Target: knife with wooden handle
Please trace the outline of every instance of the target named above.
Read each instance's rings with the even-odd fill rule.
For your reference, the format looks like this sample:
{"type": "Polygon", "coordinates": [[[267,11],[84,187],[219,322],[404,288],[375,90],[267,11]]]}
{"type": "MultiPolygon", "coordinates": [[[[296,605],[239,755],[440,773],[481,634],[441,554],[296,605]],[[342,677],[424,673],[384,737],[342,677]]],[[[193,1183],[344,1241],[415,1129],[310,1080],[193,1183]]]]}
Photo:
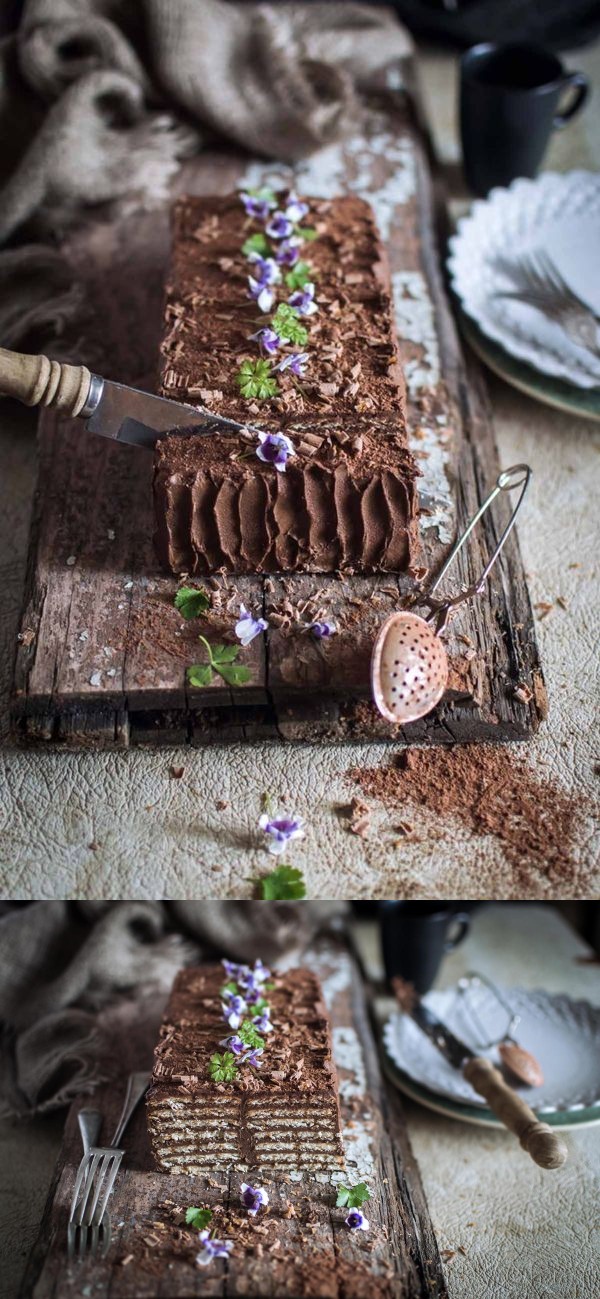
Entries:
{"type": "Polygon", "coordinates": [[[518,1138],[522,1147],[540,1167],[549,1170],[560,1168],[568,1158],[568,1150],[562,1136],[547,1124],[540,1121],[525,1100],[509,1086],[499,1071],[487,1058],[478,1056],[447,1027],[417,995],[411,987],[398,979],[393,979],[392,984],[402,1012],[409,1014],[454,1069],[458,1069],[477,1093],[484,1098],[488,1106],[506,1128],[518,1138]]]}
{"type": "Polygon", "coordinates": [[[116,441],[152,449],[160,434],[177,427],[194,428],[199,433],[210,434],[221,430],[259,432],[256,428],[214,414],[202,406],[193,406],[173,401],[105,379],[91,373],[87,367],[51,360],[43,355],[29,355],[0,348],[0,394],[14,398],[28,406],[44,406],[59,410],[65,417],[78,417],[85,420],[88,431],[116,441]]]}

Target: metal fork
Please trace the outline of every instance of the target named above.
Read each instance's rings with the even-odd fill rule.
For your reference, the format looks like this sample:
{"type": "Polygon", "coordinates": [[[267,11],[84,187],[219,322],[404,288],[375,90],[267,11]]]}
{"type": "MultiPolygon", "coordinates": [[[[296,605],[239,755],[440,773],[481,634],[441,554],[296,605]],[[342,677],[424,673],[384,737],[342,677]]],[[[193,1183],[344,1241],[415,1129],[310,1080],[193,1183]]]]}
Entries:
{"type": "Polygon", "coordinates": [[[135,1109],[149,1085],[149,1073],[130,1074],[122,1111],[110,1147],[95,1146],[100,1131],[101,1117],[94,1111],[83,1111],[80,1117],[80,1128],[84,1145],[84,1154],[78,1170],[71,1205],[68,1228],[69,1254],[81,1257],[105,1254],[110,1243],[110,1221],[106,1209],[124,1153],[117,1145],[135,1109]]]}
{"type": "Polygon", "coordinates": [[[510,274],[513,279],[520,274],[522,278],[520,287],[514,290],[499,290],[496,295],[501,298],[517,300],[543,312],[547,317],[559,324],[573,341],[596,355],[600,354],[598,343],[598,320],[594,313],[570,288],[546,251],[542,249],[523,255],[517,262],[510,262],[502,258],[502,268],[510,274]]]}

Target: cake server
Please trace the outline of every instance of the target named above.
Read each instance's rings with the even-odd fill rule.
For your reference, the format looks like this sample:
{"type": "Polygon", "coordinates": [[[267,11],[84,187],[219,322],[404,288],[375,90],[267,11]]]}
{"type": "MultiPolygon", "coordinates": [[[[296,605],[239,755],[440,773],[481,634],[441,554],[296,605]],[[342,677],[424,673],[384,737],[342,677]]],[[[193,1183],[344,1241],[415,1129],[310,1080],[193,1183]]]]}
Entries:
{"type": "Polygon", "coordinates": [[[377,708],[388,721],[403,724],[415,721],[427,715],[441,699],[447,685],[449,665],[446,650],[440,638],[449,621],[462,603],[483,592],[489,574],[513,527],[531,477],[531,468],[523,463],[511,467],[500,474],[494,487],[455,544],[436,579],[427,591],[418,587],[408,603],[430,609],[425,617],[416,614],[407,606],[387,618],[381,628],[374,645],[371,667],[372,691],[377,708]],[[501,492],[509,492],[517,488],[521,488],[513,512],[492,554],[477,581],[456,595],[442,600],[434,598],[434,594],[456,556],[481,518],[501,492]]]}
{"type": "Polygon", "coordinates": [[[214,414],[203,407],[180,403],[111,381],[91,373],[87,367],[68,364],[39,355],[22,354],[0,348],[0,394],[14,398],[28,406],[44,406],[57,409],[65,416],[84,418],[88,430],[117,442],[130,444],[152,449],[161,433],[178,426],[195,427],[198,433],[213,433],[221,426],[230,430],[260,432],[255,428],[214,414]]]}
{"type": "Polygon", "coordinates": [[[492,1063],[485,1057],[479,1056],[453,1033],[420,998],[411,985],[400,979],[393,979],[392,984],[401,1012],[408,1014],[454,1069],[458,1070],[478,1094],[484,1098],[488,1106],[506,1128],[518,1138],[522,1147],[540,1167],[550,1170],[561,1167],[567,1159],[568,1151],[563,1138],[547,1124],[540,1121],[525,1100],[512,1089],[492,1063]]]}

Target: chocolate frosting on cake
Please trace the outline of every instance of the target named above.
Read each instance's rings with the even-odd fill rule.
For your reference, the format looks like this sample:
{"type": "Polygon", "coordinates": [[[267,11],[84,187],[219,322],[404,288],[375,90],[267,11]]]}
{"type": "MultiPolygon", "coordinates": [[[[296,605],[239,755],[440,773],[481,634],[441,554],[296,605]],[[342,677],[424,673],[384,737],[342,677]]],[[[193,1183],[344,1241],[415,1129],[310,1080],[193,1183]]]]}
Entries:
{"type": "Polygon", "coordinates": [[[156,548],[162,564],[173,571],[204,574],[222,568],[239,574],[279,571],[400,571],[414,562],[417,548],[415,466],[407,448],[404,408],[405,395],[392,319],[387,262],[370,207],[354,195],[331,200],[310,199],[310,220],[318,232],[307,255],[317,271],[318,314],[310,319],[310,367],[300,386],[284,378],[278,396],[259,402],[245,400],[236,381],[240,361],[254,355],[247,336],[257,328],[256,307],[247,297],[247,263],[239,253],[249,226],[237,196],[182,199],[175,209],[172,268],[168,292],[162,387],[164,394],[207,405],[213,412],[289,436],[295,451],[282,472],[256,458],[257,438],[216,430],[208,436],[179,428],[158,443],[155,464],[156,548]]]}

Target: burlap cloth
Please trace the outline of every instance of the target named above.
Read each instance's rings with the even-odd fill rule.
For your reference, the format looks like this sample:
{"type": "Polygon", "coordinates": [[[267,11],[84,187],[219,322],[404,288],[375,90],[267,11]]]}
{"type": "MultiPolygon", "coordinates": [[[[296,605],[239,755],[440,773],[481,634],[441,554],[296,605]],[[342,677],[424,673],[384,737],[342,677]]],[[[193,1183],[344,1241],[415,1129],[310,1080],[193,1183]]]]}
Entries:
{"type": "Polygon", "coordinates": [[[245,961],[257,959],[280,966],[295,960],[316,932],[342,916],[346,904],[325,902],[275,903],[216,901],[70,903],[59,900],[26,904],[0,904],[0,1116],[33,1114],[66,1105],[78,1094],[91,1092],[99,1082],[151,1065],[152,1050],[167,995],[178,969],[202,959],[226,956],[245,961]]]}
{"type": "Polygon", "coordinates": [[[410,41],[391,12],[354,3],[282,4],[225,3],[221,0],[26,0],[19,30],[0,42],[0,247],[10,241],[12,247],[0,252],[0,345],[39,347],[47,336],[58,336],[79,311],[80,297],[56,249],[62,230],[88,206],[126,201],[147,206],[165,202],[169,180],[182,159],[218,135],[259,154],[293,161],[333,139],[353,124],[356,91],[366,87],[386,64],[407,53],[410,41]],[[38,245],[40,237],[54,246],[38,245]]]}

